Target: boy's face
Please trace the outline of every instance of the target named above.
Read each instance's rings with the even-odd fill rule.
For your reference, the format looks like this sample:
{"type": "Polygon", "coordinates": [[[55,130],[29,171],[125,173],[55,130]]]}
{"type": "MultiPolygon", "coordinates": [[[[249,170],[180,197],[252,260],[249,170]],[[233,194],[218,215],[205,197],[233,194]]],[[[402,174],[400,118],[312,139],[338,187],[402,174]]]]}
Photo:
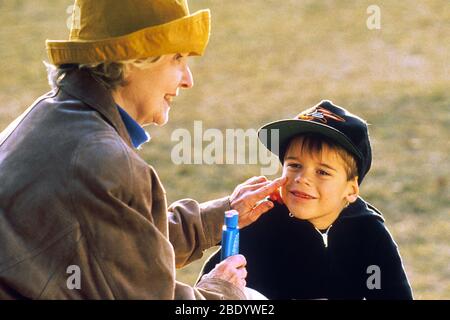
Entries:
{"type": "Polygon", "coordinates": [[[337,152],[324,145],[321,154],[310,154],[305,152],[301,153],[302,137],[298,137],[292,141],[284,159],[283,172],[283,176],[287,176],[287,183],[282,187],[281,192],[282,199],[292,214],[299,219],[310,221],[317,229],[324,229],[334,222],[344,207],[349,203],[354,202],[357,198],[359,190],[358,188],[357,177],[349,181],[348,180],[344,161],[337,152]]]}

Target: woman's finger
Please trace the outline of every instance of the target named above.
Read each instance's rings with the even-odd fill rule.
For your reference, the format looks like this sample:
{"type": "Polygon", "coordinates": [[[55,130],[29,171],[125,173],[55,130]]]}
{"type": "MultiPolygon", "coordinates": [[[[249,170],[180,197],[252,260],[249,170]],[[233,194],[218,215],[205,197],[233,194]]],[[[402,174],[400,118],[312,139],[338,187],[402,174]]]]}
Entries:
{"type": "Polygon", "coordinates": [[[247,277],[248,273],[246,268],[245,267],[243,268],[238,268],[236,272],[237,272],[239,278],[241,279],[245,279],[247,277]]]}
{"type": "Polygon", "coordinates": [[[246,180],[242,185],[246,185],[258,183],[266,181],[268,181],[268,179],[264,176],[255,176],[246,180]]]}
{"type": "Polygon", "coordinates": [[[268,184],[254,191],[252,196],[251,197],[251,198],[255,203],[263,199],[268,196],[274,192],[280,187],[286,183],[287,179],[286,177],[282,177],[274,180],[268,184]]]}
{"type": "Polygon", "coordinates": [[[274,205],[272,201],[268,200],[267,200],[260,202],[257,206],[253,208],[249,214],[248,219],[253,222],[259,219],[260,216],[265,213],[272,209],[274,205]]]}
{"type": "Polygon", "coordinates": [[[241,187],[241,190],[247,190],[251,191],[256,190],[267,185],[271,183],[270,181],[263,181],[265,182],[256,183],[258,184],[245,185],[241,187]]]}
{"type": "Polygon", "coordinates": [[[225,264],[229,266],[230,268],[234,268],[236,269],[245,267],[247,262],[244,256],[240,254],[238,254],[229,257],[222,261],[221,264],[225,264]]]}

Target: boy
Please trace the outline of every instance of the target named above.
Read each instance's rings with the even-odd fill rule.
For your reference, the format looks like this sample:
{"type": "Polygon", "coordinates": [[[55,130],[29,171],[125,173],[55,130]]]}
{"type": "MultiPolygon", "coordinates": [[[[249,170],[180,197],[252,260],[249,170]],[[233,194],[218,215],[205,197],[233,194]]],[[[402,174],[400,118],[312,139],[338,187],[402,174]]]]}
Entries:
{"type": "MultiPolygon", "coordinates": [[[[271,122],[260,129],[259,136],[266,147],[277,155],[283,165],[283,176],[287,176],[287,182],[272,199],[276,202],[274,208],[257,222],[241,231],[240,251],[247,259],[247,285],[271,299],[412,299],[412,292],[396,245],[384,224],[384,219],[379,211],[359,197],[359,186],[370,168],[372,157],[367,125],[365,121],[329,101],[322,101],[317,105],[301,113],[294,119],[271,122]],[[272,149],[271,136],[277,131],[279,139],[278,149],[272,149]],[[263,130],[267,131],[267,139],[262,139],[263,130]]],[[[217,252],[205,265],[203,272],[207,272],[219,261],[217,252]]]]}

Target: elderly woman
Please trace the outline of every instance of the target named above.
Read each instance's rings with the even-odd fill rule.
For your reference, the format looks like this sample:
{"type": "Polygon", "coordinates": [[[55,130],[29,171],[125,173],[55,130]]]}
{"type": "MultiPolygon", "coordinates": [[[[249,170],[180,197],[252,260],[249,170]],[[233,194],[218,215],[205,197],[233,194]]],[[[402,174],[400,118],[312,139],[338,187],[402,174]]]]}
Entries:
{"type": "Polygon", "coordinates": [[[237,187],[231,196],[201,204],[193,200],[182,200],[167,207],[165,192],[155,170],[139,157],[135,149],[150,138],[141,126],[148,124],[164,125],[167,121],[171,102],[181,89],[193,87],[193,77],[188,65],[188,55],[202,55],[209,38],[209,10],[203,10],[190,15],[186,1],[164,0],[159,1],[141,0],[76,0],[75,14],[69,41],[46,41],[50,60],[49,73],[53,90],[39,99],[0,134],[0,299],[30,298],[35,299],[200,299],[243,299],[246,275],[245,258],[239,254],[220,263],[193,288],[175,280],[175,269],[201,257],[203,251],[219,242],[224,211],[235,208],[240,214],[240,227],[245,227],[273,206],[272,202],[263,199],[283,184],[284,180],[269,181],[263,177],[252,178],[237,187]]]}

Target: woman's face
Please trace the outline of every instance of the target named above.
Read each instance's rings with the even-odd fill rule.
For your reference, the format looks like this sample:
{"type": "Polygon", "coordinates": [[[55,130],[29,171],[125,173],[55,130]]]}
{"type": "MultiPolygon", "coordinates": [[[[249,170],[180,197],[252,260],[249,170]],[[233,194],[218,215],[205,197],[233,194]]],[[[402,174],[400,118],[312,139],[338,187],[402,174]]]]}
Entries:
{"type": "Polygon", "coordinates": [[[178,96],[180,88],[191,88],[193,85],[193,77],[187,62],[188,54],[171,54],[161,56],[160,59],[147,68],[142,69],[132,66],[126,79],[128,83],[119,89],[124,106],[123,106],[140,125],[154,124],[159,125],[164,125],[168,120],[170,107],[173,97],[178,96]]]}

